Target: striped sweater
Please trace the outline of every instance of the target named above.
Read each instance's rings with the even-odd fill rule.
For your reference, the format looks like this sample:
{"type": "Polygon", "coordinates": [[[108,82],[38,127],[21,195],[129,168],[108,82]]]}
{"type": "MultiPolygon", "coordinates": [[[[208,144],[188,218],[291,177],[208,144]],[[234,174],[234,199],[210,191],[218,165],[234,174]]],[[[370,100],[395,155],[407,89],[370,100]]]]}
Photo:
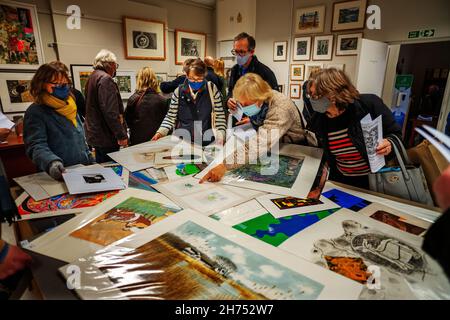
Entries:
{"type": "MultiPolygon", "coordinates": [[[[180,91],[187,85],[185,84],[176,89],[172,95],[171,102],[169,110],[160,127],[157,132],[164,136],[168,135],[171,130],[175,129],[176,124],[179,119],[179,108],[188,107],[187,105],[180,104],[181,101],[180,96],[180,91]]],[[[211,84],[213,96],[215,115],[215,127],[217,134],[216,139],[224,141],[226,136],[226,128],[227,130],[225,115],[223,107],[222,98],[221,93],[213,83],[209,82],[211,84]]],[[[211,100],[208,92],[206,92],[207,98],[210,104],[211,100]]],[[[204,88],[202,89],[207,91],[209,90],[204,88]]]]}

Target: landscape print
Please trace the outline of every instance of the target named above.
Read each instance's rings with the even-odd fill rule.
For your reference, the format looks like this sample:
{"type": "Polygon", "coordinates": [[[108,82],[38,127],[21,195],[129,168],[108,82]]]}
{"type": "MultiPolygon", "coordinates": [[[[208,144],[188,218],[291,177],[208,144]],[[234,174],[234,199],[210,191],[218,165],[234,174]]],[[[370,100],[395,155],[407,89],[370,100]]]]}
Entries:
{"type": "Polygon", "coordinates": [[[111,259],[113,252],[109,252],[104,256],[95,256],[96,267],[107,274],[116,287],[130,299],[204,300],[209,299],[219,300],[244,299],[258,300],[265,299],[316,299],[324,289],[324,285],[289,269],[216,234],[192,222],[188,221],[175,229],[126,254],[118,253],[119,257],[111,259]],[[118,267],[117,260],[122,261],[118,267]],[[125,279],[122,274],[128,274],[125,279]]]}
{"type": "Polygon", "coordinates": [[[108,245],[162,220],[169,216],[178,212],[182,209],[174,206],[173,207],[151,201],[131,197],[126,200],[81,228],[71,233],[70,236],[98,244],[104,246],[108,245]]]}
{"type": "Polygon", "coordinates": [[[292,188],[300,171],[305,158],[301,157],[300,159],[287,156],[279,155],[279,166],[278,171],[274,174],[263,174],[265,169],[270,171],[271,163],[267,164],[261,164],[259,161],[258,164],[248,164],[232,170],[227,173],[227,176],[231,176],[241,180],[243,180],[283,187],[288,188],[292,188]]]}

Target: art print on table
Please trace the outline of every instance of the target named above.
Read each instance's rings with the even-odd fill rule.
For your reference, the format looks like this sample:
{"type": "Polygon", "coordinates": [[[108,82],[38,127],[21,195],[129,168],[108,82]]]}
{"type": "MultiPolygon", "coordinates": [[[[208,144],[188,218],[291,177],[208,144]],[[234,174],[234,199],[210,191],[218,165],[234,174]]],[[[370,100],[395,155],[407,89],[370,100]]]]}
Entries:
{"type": "Polygon", "coordinates": [[[160,221],[171,215],[176,213],[181,210],[177,207],[164,205],[156,202],[131,197],[97,218],[88,224],[70,234],[70,236],[105,246],[123,238],[160,221]]]}
{"type": "Polygon", "coordinates": [[[271,199],[271,203],[272,202],[281,210],[291,209],[317,205],[319,204],[323,204],[324,203],[317,199],[303,199],[292,197],[283,197],[285,198],[281,198],[271,199]]]}
{"type": "Polygon", "coordinates": [[[159,182],[150,176],[146,170],[136,172],[130,173],[129,178],[129,182],[128,187],[132,188],[150,191],[155,191],[152,186],[153,185],[159,182]]]}
{"type": "Polygon", "coordinates": [[[349,209],[353,211],[358,212],[372,203],[369,201],[336,189],[333,189],[323,193],[323,196],[327,198],[340,206],[340,207],[349,209]]]}

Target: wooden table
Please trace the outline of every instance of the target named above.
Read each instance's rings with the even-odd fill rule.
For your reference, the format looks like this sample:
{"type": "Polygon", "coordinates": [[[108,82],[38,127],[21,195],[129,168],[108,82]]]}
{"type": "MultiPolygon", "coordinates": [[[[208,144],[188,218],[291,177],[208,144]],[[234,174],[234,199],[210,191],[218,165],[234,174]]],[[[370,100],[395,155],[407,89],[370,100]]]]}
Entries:
{"type": "Polygon", "coordinates": [[[13,180],[13,178],[29,175],[37,172],[37,169],[30,159],[26,155],[25,151],[25,147],[22,136],[18,136],[13,132],[8,136],[7,143],[0,143],[0,158],[3,163],[8,180],[11,186],[15,186],[16,184],[13,180]]]}

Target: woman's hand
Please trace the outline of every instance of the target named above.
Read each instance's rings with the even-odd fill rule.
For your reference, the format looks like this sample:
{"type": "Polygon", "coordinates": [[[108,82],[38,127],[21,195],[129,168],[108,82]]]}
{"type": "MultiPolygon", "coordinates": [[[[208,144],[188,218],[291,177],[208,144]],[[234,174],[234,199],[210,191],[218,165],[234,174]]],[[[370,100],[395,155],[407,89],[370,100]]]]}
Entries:
{"type": "Polygon", "coordinates": [[[5,141],[6,141],[7,138],[11,132],[12,131],[6,128],[0,128],[0,142],[5,141]]]}
{"type": "Polygon", "coordinates": [[[161,133],[157,133],[152,137],[151,141],[155,141],[159,140],[162,136],[162,135],[161,133]]]}
{"type": "Polygon", "coordinates": [[[225,165],[223,164],[219,164],[219,165],[210,170],[200,181],[199,184],[203,183],[207,181],[212,182],[217,182],[221,180],[225,174],[227,170],[225,165]]]}
{"type": "Polygon", "coordinates": [[[392,146],[390,142],[386,139],[383,139],[378,145],[376,151],[377,155],[387,156],[388,155],[392,152],[392,146]]]}
{"type": "Polygon", "coordinates": [[[248,117],[243,118],[241,121],[240,121],[236,123],[236,126],[246,124],[250,122],[250,118],[248,117]]]}
{"type": "Polygon", "coordinates": [[[435,194],[436,201],[440,208],[444,210],[446,210],[450,208],[450,165],[435,181],[433,186],[433,190],[435,194]]]}

